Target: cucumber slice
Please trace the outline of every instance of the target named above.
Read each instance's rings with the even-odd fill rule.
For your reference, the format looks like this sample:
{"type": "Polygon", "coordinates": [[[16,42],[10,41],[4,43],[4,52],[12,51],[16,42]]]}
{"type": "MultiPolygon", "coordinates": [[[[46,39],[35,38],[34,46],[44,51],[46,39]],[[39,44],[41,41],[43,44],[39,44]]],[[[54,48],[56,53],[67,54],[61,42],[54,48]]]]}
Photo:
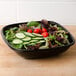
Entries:
{"type": "Polygon", "coordinates": [[[16,37],[21,39],[25,37],[26,36],[22,33],[16,33],[15,35],[16,37]]]}
{"type": "Polygon", "coordinates": [[[44,38],[41,37],[38,37],[34,38],[31,39],[35,40],[40,40],[44,38]]]}
{"type": "Polygon", "coordinates": [[[34,33],[31,33],[34,35],[40,37],[44,37],[42,35],[34,33]]]}
{"type": "Polygon", "coordinates": [[[27,45],[30,45],[28,46],[36,45],[36,43],[31,43],[27,45]]]}
{"type": "Polygon", "coordinates": [[[32,40],[29,42],[33,43],[38,42],[38,40],[32,40]]]}
{"type": "Polygon", "coordinates": [[[16,49],[21,49],[23,45],[21,44],[12,44],[12,48],[13,47],[16,49]]]}
{"type": "Polygon", "coordinates": [[[44,43],[46,41],[44,40],[40,40],[40,41],[36,43],[44,43]]]}
{"type": "Polygon", "coordinates": [[[26,45],[31,43],[30,42],[25,42],[22,44],[26,45]]]}
{"type": "Polygon", "coordinates": [[[21,40],[25,41],[30,41],[32,39],[29,37],[25,37],[25,38],[21,40]]]}
{"type": "Polygon", "coordinates": [[[24,32],[24,34],[31,37],[35,37],[32,33],[24,32]]]}
{"type": "Polygon", "coordinates": [[[19,44],[23,43],[23,41],[19,39],[15,39],[11,42],[14,44],[19,44]]]}

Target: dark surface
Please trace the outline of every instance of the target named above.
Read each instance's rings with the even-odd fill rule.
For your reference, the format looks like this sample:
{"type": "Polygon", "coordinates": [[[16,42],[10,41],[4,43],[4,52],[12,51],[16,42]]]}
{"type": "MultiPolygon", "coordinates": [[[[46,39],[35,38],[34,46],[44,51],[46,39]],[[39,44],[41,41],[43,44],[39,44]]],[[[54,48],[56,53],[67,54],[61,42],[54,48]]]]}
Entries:
{"type": "MultiPolygon", "coordinates": [[[[27,58],[41,58],[45,57],[54,56],[59,54],[65,51],[71,46],[75,43],[75,41],[71,34],[70,33],[69,31],[69,35],[68,33],[69,37],[70,44],[69,45],[61,46],[53,48],[46,49],[34,50],[33,51],[29,50],[30,51],[23,49],[17,49],[13,48],[5,38],[5,30],[9,29],[13,27],[18,27],[19,24],[24,24],[28,22],[22,22],[24,23],[20,23],[12,24],[8,25],[3,28],[1,33],[3,38],[7,45],[19,54],[19,55],[24,56],[27,58]]],[[[52,21],[49,21],[49,23],[52,23],[50,24],[55,25],[56,23],[57,26],[61,26],[64,30],[68,32],[64,27],[57,23],[52,21]]],[[[40,21],[39,20],[39,22],[40,22],[40,21]]]]}

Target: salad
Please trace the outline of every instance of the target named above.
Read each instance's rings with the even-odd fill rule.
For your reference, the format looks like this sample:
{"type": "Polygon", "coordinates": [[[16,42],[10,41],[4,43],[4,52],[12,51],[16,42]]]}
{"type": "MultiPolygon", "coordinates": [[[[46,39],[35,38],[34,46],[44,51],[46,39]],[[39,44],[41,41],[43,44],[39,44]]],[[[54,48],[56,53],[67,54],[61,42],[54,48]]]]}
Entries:
{"type": "Polygon", "coordinates": [[[5,31],[5,37],[12,47],[16,49],[25,49],[30,50],[43,49],[52,48],[60,46],[63,46],[69,44],[69,39],[67,38],[69,38],[68,34],[69,33],[64,30],[63,29],[63,28],[55,24],[48,23],[50,22],[44,19],[42,20],[40,22],[36,21],[32,21],[28,22],[25,24],[21,24],[17,27],[14,27],[9,29],[5,31]]]}

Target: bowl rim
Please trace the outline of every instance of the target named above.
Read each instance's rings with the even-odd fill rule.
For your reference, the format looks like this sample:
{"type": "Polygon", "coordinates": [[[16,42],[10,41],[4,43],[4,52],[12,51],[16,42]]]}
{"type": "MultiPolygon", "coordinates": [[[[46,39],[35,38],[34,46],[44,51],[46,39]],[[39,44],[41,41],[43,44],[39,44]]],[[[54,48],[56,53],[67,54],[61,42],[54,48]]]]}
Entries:
{"type": "MultiPolygon", "coordinates": [[[[2,28],[1,33],[3,39],[8,46],[13,49],[17,51],[21,51],[24,52],[22,51],[30,52],[35,50],[32,50],[20,49],[13,48],[10,44],[6,39],[4,33],[4,29],[10,26],[22,24],[26,24],[28,22],[19,22],[21,23],[17,23],[6,25],[2,28]]],[[[52,48],[43,49],[39,49],[36,51],[42,51],[54,49],[65,47],[69,47],[73,45],[75,42],[75,40],[71,33],[64,27],[60,24],[54,21],[47,21],[51,23],[51,22],[56,24],[61,27],[66,31],[68,32],[72,40],[72,43],[62,46],[60,46],[52,48]]],[[[40,22],[39,20],[38,22],[40,22]]]]}

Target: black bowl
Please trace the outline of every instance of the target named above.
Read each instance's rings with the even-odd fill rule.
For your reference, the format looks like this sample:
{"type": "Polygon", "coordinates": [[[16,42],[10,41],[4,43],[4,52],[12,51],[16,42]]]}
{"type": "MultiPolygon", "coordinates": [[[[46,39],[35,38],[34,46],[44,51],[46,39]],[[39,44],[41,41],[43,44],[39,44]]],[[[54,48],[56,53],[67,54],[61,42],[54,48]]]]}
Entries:
{"type": "MultiPolygon", "coordinates": [[[[54,48],[44,49],[32,50],[34,51],[31,50],[27,51],[29,50],[21,49],[16,49],[12,47],[6,39],[5,36],[5,31],[8,29],[15,27],[19,27],[19,24],[25,24],[28,22],[25,22],[21,23],[11,24],[4,27],[3,28],[1,33],[3,38],[7,45],[19,54],[25,56],[27,58],[40,58],[52,56],[58,55],[63,52],[65,51],[71,46],[75,43],[75,41],[73,37],[70,33],[69,31],[69,35],[68,33],[69,37],[70,44],[63,46],[56,47],[54,48]]],[[[55,25],[56,23],[56,25],[61,27],[66,31],[68,32],[65,28],[58,23],[57,23],[53,21],[49,21],[49,23],[52,23],[50,24],[55,25]]],[[[40,22],[39,20],[38,22],[40,22]]]]}

